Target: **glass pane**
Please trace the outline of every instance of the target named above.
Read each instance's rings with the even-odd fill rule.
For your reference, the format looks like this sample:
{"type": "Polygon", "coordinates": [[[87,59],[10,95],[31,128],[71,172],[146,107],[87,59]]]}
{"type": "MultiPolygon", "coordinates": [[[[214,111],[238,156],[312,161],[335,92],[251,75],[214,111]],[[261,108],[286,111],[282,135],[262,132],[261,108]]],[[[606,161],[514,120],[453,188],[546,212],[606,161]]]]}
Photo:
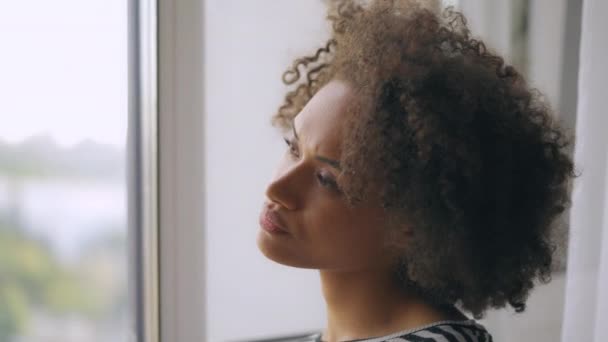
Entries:
{"type": "Polygon", "coordinates": [[[125,341],[128,327],[125,151],[127,119],[127,5],[124,0],[0,0],[0,121],[0,270],[0,341],[20,342],[25,341],[125,341]]]}

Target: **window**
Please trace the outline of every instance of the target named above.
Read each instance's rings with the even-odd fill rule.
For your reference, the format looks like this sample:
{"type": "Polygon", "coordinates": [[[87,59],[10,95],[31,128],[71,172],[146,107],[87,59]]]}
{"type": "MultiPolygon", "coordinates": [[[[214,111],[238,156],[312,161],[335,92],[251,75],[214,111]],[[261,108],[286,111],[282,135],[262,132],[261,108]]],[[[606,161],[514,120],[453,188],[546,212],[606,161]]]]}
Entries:
{"type": "Polygon", "coordinates": [[[4,48],[0,58],[0,194],[0,341],[126,341],[129,329],[129,279],[128,275],[126,145],[128,116],[127,97],[127,6],[123,0],[55,1],[32,0],[16,1],[1,0],[0,5],[0,45],[4,48]]]}

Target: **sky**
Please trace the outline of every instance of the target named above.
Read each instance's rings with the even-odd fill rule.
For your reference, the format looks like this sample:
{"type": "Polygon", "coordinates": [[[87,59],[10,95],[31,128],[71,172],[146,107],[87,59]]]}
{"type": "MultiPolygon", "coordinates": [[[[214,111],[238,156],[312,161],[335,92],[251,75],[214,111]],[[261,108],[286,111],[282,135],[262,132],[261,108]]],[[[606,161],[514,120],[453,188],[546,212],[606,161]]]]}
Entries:
{"type": "Polygon", "coordinates": [[[126,139],[127,113],[127,0],[0,0],[0,141],[19,142],[33,135],[50,134],[60,145],[70,146],[86,139],[117,146],[124,146],[126,139]]]}

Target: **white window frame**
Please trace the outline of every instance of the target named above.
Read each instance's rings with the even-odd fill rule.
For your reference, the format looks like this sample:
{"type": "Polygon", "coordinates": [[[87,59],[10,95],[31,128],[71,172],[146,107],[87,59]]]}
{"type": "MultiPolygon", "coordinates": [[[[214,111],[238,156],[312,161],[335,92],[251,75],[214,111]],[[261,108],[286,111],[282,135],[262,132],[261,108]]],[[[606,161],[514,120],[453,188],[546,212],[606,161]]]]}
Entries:
{"type": "Polygon", "coordinates": [[[203,59],[203,0],[184,1],[180,0],[129,0],[129,111],[130,115],[129,134],[129,216],[132,284],[130,290],[132,316],[130,341],[147,342],[172,341],[205,341],[205,277],[204,241],[203,106],[203,59]]]}
{"type": "Polygon", "coordinates": [[[203,84],[204,0],[158,0],[158,86],[159,157],[160,271],[160,337],[163,342],[191,342],[207,340],[206,332],[205,229],[205,221],[204,128],[203,84]]]}

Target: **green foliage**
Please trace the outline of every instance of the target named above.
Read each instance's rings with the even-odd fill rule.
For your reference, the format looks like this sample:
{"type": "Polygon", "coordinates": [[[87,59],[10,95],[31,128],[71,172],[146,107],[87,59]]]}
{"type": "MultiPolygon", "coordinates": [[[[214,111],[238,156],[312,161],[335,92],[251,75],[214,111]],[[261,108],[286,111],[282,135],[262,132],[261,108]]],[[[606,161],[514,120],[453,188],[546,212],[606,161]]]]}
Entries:
{"type": "Polygon", "coordinates": [[[18,288],[16,283],[11,283],[2,281],[0,288],[0,342],[5,342],[12,336],[24,330],[27,320],[28,313],[27,299],[22,289],[18,288]]]}
{"type": "MultiPolygon", "coordinates": [[[[5,217],[0,211],[0,342],[7,342],[13,337],[26,335],[32,314],[41,313],[45,316],[56,317],[72,315],[93,320],[113,318],[112,313],[122,312],[126,304],[126,259],[124,234],[106,233],[108,229],[101,229],[104,233],[92,240],[79,257],[67,264],[58,259],[46,242],[29,235],[18,218],[5,217]]],[[[22,190],[21,185],[31,180],[52,180],[122,182],[125,176],[125,157],[124,150],[87,141],[68,148],[59,147],[50,137],[36,136],[18,144],[10,144],[0,140],[0,181],[7,180],[8,193],[15,201],[8,201],[8,208],[0,208],[10,215],[14,208],[18,215],[22,190]]]]}
{"type": "Polygon", "coordinates": [[[26,329],[31,308],[43,308],[53,314],[59,315],[69,313],[76,313],[86,316],[94,316],[104,309],[102,303],[96,301],[89,287],[82,283],[75,272],[60,264],[48,248],[43,242],[33,239],[14,229],[8,228],[0,224],[0,341],[7,341],[9,337],[26,329]]]}

